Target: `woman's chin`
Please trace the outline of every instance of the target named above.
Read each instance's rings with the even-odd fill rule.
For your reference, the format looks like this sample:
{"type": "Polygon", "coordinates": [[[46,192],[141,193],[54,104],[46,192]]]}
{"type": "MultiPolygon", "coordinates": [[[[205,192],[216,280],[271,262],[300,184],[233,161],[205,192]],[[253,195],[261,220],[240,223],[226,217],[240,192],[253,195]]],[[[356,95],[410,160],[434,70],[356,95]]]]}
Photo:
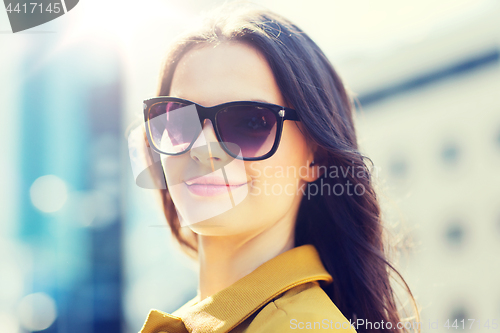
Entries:
{"type": "Polygon", "coordinates": [[[248,207],[243,203],[235,207],[226,211],[211,217],[201,218],[195,214],[190,220],[187,214],[186,219],[180,218],[182,226],[187,226],[194,232],[201,235],[214,236],[225,236],[238,234],[244,232],[249,226],[253,225],[250,219],[252,215],[248,213],[248,207]]]}
{"type": "Polygon", "coordinates": [[[205,236],[226,236],[233,235],[238,229],[234,224],[234,220],[231,224],[231,221],[226,221],[217,217],[194,223],[187,225],[191,230],[197,234],[205,236]]]}

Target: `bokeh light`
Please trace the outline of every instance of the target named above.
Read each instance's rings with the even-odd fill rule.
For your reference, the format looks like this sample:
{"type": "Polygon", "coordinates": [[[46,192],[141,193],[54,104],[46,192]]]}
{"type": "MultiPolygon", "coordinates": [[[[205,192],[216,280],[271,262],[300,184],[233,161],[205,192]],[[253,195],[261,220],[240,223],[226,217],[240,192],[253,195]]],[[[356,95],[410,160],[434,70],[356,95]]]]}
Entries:
{"type": "Polygon", "coordinates": [[[24,328],[31,331],[40,331],[48,328],[53,323],[57,316],[55,300],[48,295],[41,292],[26,295],[20,302],[17,311],[19,320],[24,328]]]}
{"type": "Polygon", "coordinates": [[[52,175],[46,175],[35,180],[30,189],[30,195],[33,205],[41,211],[47,213],[55,212],[61,209],[64,205],[68,197],[68,191],[65,182],[56,176],[52,175]]]}

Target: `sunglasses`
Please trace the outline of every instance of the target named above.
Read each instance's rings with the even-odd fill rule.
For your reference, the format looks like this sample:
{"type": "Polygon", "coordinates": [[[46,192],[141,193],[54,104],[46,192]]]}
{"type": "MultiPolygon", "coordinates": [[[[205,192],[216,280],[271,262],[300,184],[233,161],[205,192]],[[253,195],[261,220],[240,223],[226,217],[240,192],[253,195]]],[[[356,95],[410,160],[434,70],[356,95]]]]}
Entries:
{"type": "Polygon", "coordinates": [[[278,105],[253,101],[237,101],[225,103],[210,107],[206,107],[187,100],[173,97],[157,97],[144,100],[144,117],[146,125],[146,132],[151,148],[158,153],[169,155],[180,155],[190,150],[202,131],[204,120],[208,119],[212,122],[217,139],[224,151],[234,158],[250,161],[262,160],[271,157],[277,150],[280,140],[285,120],[300,121],[295,110],[278,105]]]}

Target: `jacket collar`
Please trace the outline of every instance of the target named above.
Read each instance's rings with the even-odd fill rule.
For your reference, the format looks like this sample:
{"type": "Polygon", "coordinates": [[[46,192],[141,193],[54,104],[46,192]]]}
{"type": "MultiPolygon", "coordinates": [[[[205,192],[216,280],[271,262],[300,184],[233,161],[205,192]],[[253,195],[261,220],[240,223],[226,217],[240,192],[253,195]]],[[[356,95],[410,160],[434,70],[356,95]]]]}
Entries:
{"type": "Polygon", "coordinates": [[[162,331],[180,333],[193,333],[210,332],[217,333],[226,332],[235,327],[263,306],[284,292],[298,285],[314,281],[326,281],[322,283],[329,284],[334,280],[324,267],[317,251],[313,245],[307,244],[286,251],[266,262],[244,277],[237,281],[232,285],[199,302],[197,300],[197,296],[177,311],[175,316],[158,310],[151,310],[147,319],[140,333],[150,333],[162,331]]]}

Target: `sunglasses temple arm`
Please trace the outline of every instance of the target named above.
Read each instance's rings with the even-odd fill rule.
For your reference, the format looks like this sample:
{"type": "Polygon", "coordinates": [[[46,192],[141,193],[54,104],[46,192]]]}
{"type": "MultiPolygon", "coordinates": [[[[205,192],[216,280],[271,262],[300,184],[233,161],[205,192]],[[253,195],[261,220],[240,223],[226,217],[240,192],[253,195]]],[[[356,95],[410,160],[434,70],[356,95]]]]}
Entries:
{"type": "Polygon", "coordinates": [[[285,110],[285,115],[283,118],[283,120],[287,120],[300,121],[300,120],[297,114],[296,110],[291,109],[287,108],[285,110]]]}

